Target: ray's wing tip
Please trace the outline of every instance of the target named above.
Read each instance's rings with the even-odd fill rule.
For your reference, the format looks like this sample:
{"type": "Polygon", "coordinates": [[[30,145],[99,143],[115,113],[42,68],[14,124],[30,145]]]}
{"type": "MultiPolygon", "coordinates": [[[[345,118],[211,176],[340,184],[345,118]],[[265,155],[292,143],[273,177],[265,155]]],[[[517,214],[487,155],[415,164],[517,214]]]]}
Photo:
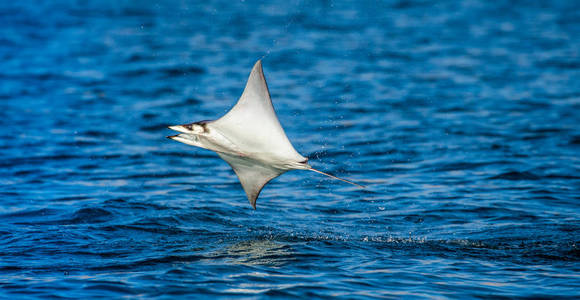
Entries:
{"type": "Polygon", "coordinates": [[[256,210],[257,202],[257,196],[255,197],[251,197],[253,198],[248,197],[248,199],[250,203],[250,204],[254,210],[256,210]]]}
{"type": "Polygon", "coordinates": [[[262,59],[260,59],[262,58],[258,59],[254,65],[255,66],[251,69],[254,71],[261,71],[262,69],[262,59]]]}

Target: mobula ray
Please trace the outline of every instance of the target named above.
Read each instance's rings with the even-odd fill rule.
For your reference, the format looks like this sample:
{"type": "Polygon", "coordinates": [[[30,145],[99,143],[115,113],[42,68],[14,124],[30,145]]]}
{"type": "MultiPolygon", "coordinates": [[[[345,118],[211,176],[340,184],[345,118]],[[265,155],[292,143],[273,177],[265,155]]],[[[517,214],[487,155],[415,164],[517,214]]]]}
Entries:
{"type": "Polygon", "coordinates": [[[236,105],[225,115],[214,121],[202,121],[184,125],[169,126],[170,129],[180,132],[180,134],[168,137],[176,141],[214,151],[233,168],[238,177],[252,207],[256,209],[256,201],[262,188],[272,179],[290,170],[309,170],[362,187],[358,184],[323,172],[313,168],[308,164],[308,160],[297,152],[287,137],[278,119],[274,110],[260,60],[258,60],[252,69],[245,88],[236,105]]]}

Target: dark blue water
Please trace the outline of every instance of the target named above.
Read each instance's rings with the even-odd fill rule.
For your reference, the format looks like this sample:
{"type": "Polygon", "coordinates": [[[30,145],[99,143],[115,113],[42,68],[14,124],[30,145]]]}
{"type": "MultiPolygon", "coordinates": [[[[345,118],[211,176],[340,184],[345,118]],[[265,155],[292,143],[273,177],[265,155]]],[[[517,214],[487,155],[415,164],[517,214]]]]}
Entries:
{"type": "Polygon", "coordinates": [[[2,1],[0,11],[0,297],[82,298],[91,297],[174,297],[198,295],[268,297],[426,297],[459,298],[493,296],[580,296],[580,1],[546,1],[541,4],[515,1],[401,1],[344,3],[336,1],[213,2],[171,1],[2,1]],[[166,126],[216,118],[228,110],[240,95],[252,65],[261,56],[277,114],[295,148],[310,159],[313,166],[367,185],[366,191],[310,172],[292,171],[274,180],[263,190],[256,211],[252,210],[231,168],[214,153],[168,140],[166,126]]]}

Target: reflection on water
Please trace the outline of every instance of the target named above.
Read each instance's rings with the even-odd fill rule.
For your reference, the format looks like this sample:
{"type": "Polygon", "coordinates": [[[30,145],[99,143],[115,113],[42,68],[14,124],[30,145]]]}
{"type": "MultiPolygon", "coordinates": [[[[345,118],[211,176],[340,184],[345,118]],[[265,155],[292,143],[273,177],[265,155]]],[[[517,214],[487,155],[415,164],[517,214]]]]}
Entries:
{"type": "Polygon", "coordinates": [[[243,241],[227,246],[222,250],[217,253],[226,257],[226,261],[234,264],[251,265],[262,265],[274,267],[280,267],[293,260],[292,256],[293,252],[291,247],[289,245],[276,241],[268,239],[256,239],[243,241]]]}

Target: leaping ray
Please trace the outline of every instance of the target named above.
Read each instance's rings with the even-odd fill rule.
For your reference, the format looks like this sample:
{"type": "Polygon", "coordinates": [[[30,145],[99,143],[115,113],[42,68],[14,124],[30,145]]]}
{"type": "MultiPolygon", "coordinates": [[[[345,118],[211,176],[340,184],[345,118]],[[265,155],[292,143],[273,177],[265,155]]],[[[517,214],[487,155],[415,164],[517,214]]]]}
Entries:
{"type": "Polygon", "coordinates": [[[263,187],[271,180],[289,170],[297,169],[302,170],[310,170],[363,188],[363,186],[348,180],[337,177],[312,168],[308,163],[308,159],[299,154],[294,148],[282,128],[274,110],[260,60],[258,60],[252,70],[242,95],[235,106],[226,114],[217,120],[213,121],[202,121],[184,125],[169,126],[170,129],[180,132],[180,134],[168,137],[176,141],[214,151],[232,167],[239,179],[252,207],[256,210],[256,201],[263,187]]]}

